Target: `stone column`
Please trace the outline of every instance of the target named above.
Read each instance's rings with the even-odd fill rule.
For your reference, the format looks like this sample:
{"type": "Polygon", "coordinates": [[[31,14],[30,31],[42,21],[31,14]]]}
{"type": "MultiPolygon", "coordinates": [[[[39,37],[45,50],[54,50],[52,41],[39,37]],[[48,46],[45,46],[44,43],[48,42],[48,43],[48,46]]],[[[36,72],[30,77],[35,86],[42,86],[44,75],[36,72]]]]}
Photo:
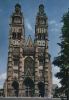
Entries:
{"type": "Polygon", "coordinates": [[[24,70],[24,62],[23,53],[23,49],[24,48],[20,47],[20,54],[19,67],[19,78],[18,76],[19,82],[19,96],[23,96],[24,91],[23,86],[23,82],[24,70]]]}
{"type": "Polygon", "coordinates": [[[50,56],[48,52],[48,39],[46,39],[45,54],[45,70],[44,74],[45,82],[45,96],[46,96],[50,97],[51,93],[51,89],[52,81],[51,74],[52,76],[51,71],[51,67],[50,56]]]}
{"type": "Polygon", "coordinates": [[[39,67],[38,54],[38,47],[36,45],[35,50],[35,96],[39,96],[38,84],[39,78],[39,72],[38,67],[39,67]]]}
{"type": "Polygon", "coordinates": [[[48,71],[49,63],[48,50],[48,39],[47,38],[49,37],[46,37],[45,46],[45,62],[44,75],[45,87],[45,96],[48,96],[48,84],[49,86],[48,81],[48,71]]]}
{"type": "Polygon", "coordinates": [[[13,60],[12,55],[13,47],[12,46],[14,45],[9,45],[8,60],[8,62],[7,67],[8,65],[7,70],[7,90],[6,88],[7,92],[7,96],[13,95],[12,94],[12,86],[13,74],[13,66],[12,68],[13,64],[13,62],[12,58],[13,60]],[[10,92],[9,93],[9,91],[10,91],[10,92]]]}

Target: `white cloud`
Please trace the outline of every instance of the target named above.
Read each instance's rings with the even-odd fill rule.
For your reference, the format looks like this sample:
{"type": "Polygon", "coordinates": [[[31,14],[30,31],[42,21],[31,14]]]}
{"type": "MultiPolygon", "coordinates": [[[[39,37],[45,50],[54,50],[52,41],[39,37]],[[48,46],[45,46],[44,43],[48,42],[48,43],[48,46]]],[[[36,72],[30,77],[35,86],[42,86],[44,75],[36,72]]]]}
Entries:
{"type": "Polygon", "coordinates": [[[56,28],[53,28],[49,30],[52,32],[58,32],[60,30],[56,28]]]}
{"type": "Polygon", "coordinates": [[[0,84],[0,89],[4,87],[2,86],[4,85],[0,84]]]}
{"type": "Polygon", "coordinates": [[[52,71],[54,76],[58,71],[59,73],[60,69],[60,68],[56,66],[52,65],[52,71]]]}
{"type": "Polygon", "coordinates": [[[50,22],[49,20],[49,25],[57,24],[55,20],[51,20],[50,22]]]}
{"type": "Polygon", "coordinates": [[[49,23],[49,25],[52,25],[58,27],[56,26],[60,26],[60,28],[63,24],[63,23],[55,21],[56,20],[50,20],[49,23]]]}
{"type": "Polygon", "coordinates": [[[54,77],[53,78],[53,84],[57,84],[60,88],[61,87],[60,80],[58,78],[54,77]]]}
{"type": "Polygon", "coordinates": [[[61,69],[56,66],[52,65],[52,76],[53,84],[57,84],[60,88],[61,87],[60,80],[61,79],[56,78],[55,75],[56,73],[60,71],[60,70],[61,69]]]}
{"type": "Polygon", "coordinates": [[[60,32],[61,30],[61,26],[62,28],[63,23],[55,21],[56,20],[51,20],[50,22],[49,20],[49,25],[51,33],[52,32],[60,32]]]}
{"type": "Polygon", "coordinates": [[[27,26],[29,30],[32,30],[32,25],[31,27],[30,23],[27,23],[27,26]]]}
{"type": "Polygon", "coordinates": [[[6,73],[2,73],[1,75],[0,73],[0,88],[3,88],[3,85],[5,81],[6,77],[6,73]]]}
{"type": "Polygon", "coordinates": [[[1,75],[0,73],[0,81],[7,79],[6,78],[6,73],[2,73],[1,75]]]}
{"type": "Polygon", "coordinates": [[[28,30],[33,31],[33,29],[31,24],[28,20],[27,18],[26,20],[26,26],[28,30]]]}

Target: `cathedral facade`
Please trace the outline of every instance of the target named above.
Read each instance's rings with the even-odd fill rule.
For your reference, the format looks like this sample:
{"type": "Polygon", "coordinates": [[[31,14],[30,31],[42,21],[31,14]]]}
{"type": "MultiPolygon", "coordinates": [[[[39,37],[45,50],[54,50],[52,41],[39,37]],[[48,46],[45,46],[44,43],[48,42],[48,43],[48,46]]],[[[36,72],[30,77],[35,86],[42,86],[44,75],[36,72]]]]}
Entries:
{"type": "Polygon", "coordinates": [[[16,4],[15,7],[15,9],[11,17],[11,20],[9,34],[9,46],[8,55],[7,72],[7,78],[4,84],[4,95],[7,96],[13,97],[16,96],[22,97],[35,96],[45,96],[49,97],[51,96],[52,88],[52,77],[50,55],[48,51],[48,19],[44,10],[44,5],[42,4],[39,5],[38,14],[37,12],[35,27],[35,37],[34,42],[32,39],[30,35],[29,36],[27,40],[26,41],[25,32],[25,26],[23,13],[22,13],[20,4],[16,4]]]}

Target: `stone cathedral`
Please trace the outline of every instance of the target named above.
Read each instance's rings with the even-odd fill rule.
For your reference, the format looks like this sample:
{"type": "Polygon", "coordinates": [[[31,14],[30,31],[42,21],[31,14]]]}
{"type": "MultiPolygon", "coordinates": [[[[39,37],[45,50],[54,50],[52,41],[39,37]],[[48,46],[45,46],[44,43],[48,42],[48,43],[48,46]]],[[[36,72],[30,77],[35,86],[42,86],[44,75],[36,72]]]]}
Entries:
{"type": "Polygon", "coordinates": [[[22,97],[41,96],[45,96],[50,97],[52,92],[52,77],[50,55],[48,51],[48,19],[44,10],[44,5],[42,4],[39,5],[38,12],[36,17],[35,26],[35,33],[34,42],[32,39],[30,35],[29,35],[28,39],[26,39],[24,18],[23,14],[21,10],[21,5],[16,3],[14,12],[12,13],[10,25],[9,36],[9,40],[8,55],[7,72],[7,78],[4,84],[4,94],[5,96],[9,96],[13,97],[15,96],[22,97]]]}

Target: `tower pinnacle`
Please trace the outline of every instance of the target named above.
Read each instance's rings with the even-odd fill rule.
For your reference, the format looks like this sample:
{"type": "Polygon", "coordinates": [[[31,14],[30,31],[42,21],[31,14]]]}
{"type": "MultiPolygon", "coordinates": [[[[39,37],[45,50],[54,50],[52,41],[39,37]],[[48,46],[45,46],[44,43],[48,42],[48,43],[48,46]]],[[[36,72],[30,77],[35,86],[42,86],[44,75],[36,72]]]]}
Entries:
{"type": "Polygon", "coordinates": [[[18,2],[15,6],[15,11],[17,12],[21,12],[21,6],[18,2]]]}
{"type": "Polygon", "coordinates": [[[44,13],[44,6],[45,5],[41,4],[39,6],[39,11],[40,13],[44,13]]]}

